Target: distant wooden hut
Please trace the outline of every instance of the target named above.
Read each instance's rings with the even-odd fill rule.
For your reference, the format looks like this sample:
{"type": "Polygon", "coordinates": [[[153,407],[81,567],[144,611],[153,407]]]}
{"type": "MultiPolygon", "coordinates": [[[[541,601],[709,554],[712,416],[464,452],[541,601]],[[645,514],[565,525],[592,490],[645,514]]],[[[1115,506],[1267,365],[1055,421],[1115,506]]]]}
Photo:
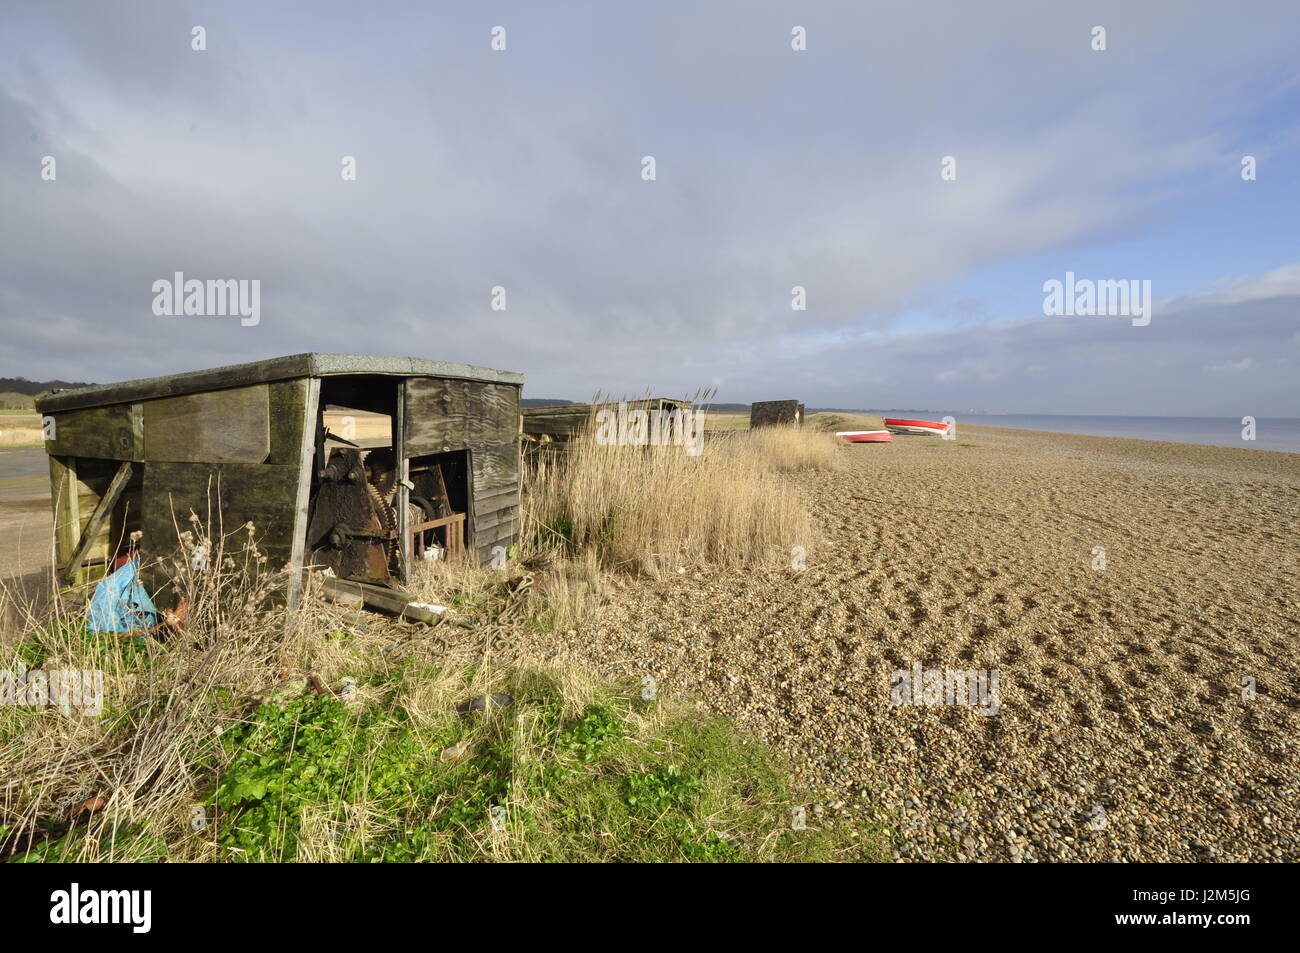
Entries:
{"type": "Polygon", "coordinates": [[[339,578],[383,585],[408,578],[412,562],[431,550],[488,561],[514,543],[519,527],[519,402],[522,374],[432,360],[310,353],[203,371],[50,393],[37,399],[37,410],[54,421],[48,444],[55,515],[57,568],[67,583],[82,583],[106,574],[139,531],[146,585],[152,593],[167,589],[161,558],[177,553],[177,529],[188,530],[191,510],[206,524],[209,536],[253,522],[258,546],[272,565],[290,567],[289,602],[297,602],[304,566],[329,566],[339,578]],[[326,407],[386,415],[390,439],[363,446],[325,428],[326,407]]]}
{"type": "MultiPolygon", "coordinates": [[[[564,442],[572,439],[595,425],[597,413],[602,409],[617,410],[620,401],[527,408],[522,409],[522,433],[530,440],[564,442]]],[[[692,409],[692,401],[659,397],[622,401],[628,410],[645,410],[671,414],[679,410],[687,411],[692,409]]]]}
{"type": "Polygon", "coordinates": [[[751,403],[750,429],[766,426],[787,426],[802,427],[804,415],[804,404],[795,400],[777,400],[751,403]]]}

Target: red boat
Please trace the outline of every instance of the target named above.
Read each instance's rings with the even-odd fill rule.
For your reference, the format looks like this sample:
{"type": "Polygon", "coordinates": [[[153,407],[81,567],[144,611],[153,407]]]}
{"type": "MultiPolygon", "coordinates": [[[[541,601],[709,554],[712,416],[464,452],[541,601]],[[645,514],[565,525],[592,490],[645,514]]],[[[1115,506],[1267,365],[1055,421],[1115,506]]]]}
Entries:
{"type": "Polygon", "coordinates": [[[946,423],[924,420],[885,418],[884,423],[890,432],[902,434],[934,434],[943,435],[947,430],[946,423]]]}
{"type": "Polygon", "coordinates": [[[872,442],[893,442],[889,430],[876,430],[874,431],[856,431],[836,432],[835,435],[849,442],[861,443],[872,442]]]}

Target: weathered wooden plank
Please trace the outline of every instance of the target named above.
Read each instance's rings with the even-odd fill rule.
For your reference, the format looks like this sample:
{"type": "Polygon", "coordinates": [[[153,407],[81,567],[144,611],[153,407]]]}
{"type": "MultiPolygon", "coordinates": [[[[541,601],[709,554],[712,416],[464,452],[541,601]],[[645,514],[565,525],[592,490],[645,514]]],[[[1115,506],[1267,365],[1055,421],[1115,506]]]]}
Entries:
{"type": "Polygon", "coordinates": [[[503,490],[517,490],[519,485],[519,449],[516,443],[512,442],[507,444],[492,444],[475,446],[471,450],[471,466],[473,470],[476,495],[482,494],[486,499],[503,490]]]}
{"type": "Polygon", "coordinates": [[[54,455],[116,460],[142,460],[143,447],[138,438],[137,422],[131,404],[121,404],[112,406],[64,412],[51,415],[54,419],[54,440],[46,442],[47,453],[54,455]]]}
{"type": "Polygon", "coordinates": [[[468,409],[467,431],[471,446],[486,442],[501,442],[517,440],[520,425],[519,408],[519,388],[511,385],[480,382],[458,382],[461,386],[468,409]]]}
{"type": "Polygon", "coordinates": [[[404,584],[409,584],[411,575],[411,561],[412,557],[410,533],[411,520],[410,516],[409,467],[405,443],[405,418],[407,403],[407,382],[403,382],[397,392],[393,431],[395,438],[394,452],[397,469],[396,501],[399,560],[399,579],[404,584]]]}
{"type": "Polygon", "coordinates": [[[489,530],[481,539],[477,539],[473,552],[478,565],[482,567],[491,567],[495,557],[499,554],[493,551],[499,547],[507,553],[515,540],[514,533],[505,533],[497,536],[494,530],[489,530]]]}
{"type": "Polygon", "coordinates": [[[512,482],[507,482],[491,488],[481,488],[477,496],[478,501],[486,504],[506,500],[513,500],[517,501],[520,493],[520,484],[512,482]]]}
{"type": "Polygon", "coordinates": [[[62,573],[65,584],[74,581],[91,546],[98,538],[100,530],[111,513],[128,481],[132,471],[132,462],[126,461],[121,464],[111,480],[104,495],[100,499],[83,531],[79,542],[71,558],[62,573]]]}
{"type": "Polygon", "coordinates": [[[269,394],[267,384],[194,394],[146,402],[143,406],[145,460],[164,462],[236,463],[260,463],[267,459],[271,448],[269,394]]]}
{"type": "Polygon", "coordinates": [[[549,408],[524,408],[521,413],[521,425],[524,433],[569,438],[594,426],[596,408],[592,405],[574,405],[569,407],[549,408]]]}
{"type": "Polygon", "coordinates": [[[522,422],[523,432],[533,436],[546,436],[562,438],[568,438],[582,431],[582,427],[575,421],[564,419],[547,419],[539,420],[525,417],[522,422]]]}
{"type": "Polygon", "coordinates": [[[412,603],[411,597],[377,585],[350,580],[327,578],[322,581],[322,588],[331,593],[361,596],[367,607],[416,621],[431,623],[438,621],[439,614],[412,603]]]}
{"type": "Polygon", "coordinates": [[[407,454],[413,456],[472,448],[482,443],[497,443],[516,440],[518,433],[518,386],[507,384],[423,378],[412,378],[406,385],[407,402],[404,431],[407,454]]]}
{"type": "MultiPolygon", "coordinates": [[[[518,509],[502,509],[491,513],[473,516],[473,523],[476,534],[483,537],[477,541],[482,542],[489,530],[494,530],[504,527],[510,528],[509,532],[517,532],[519,517],[518,509]]],[[[503,535],[499,533],[495,536],[503,535]]]]}
{"type": "Polygon", "coordinates": [[[460,382],[444,379],[421,379],[406,380],[403,431],[404,451],[409,457],[467,449],[469,445],[468,416],[470,412],[460,382]]]}
{"type": "MultiPolygon", "coordinates": [[[[181,530],[188,530],[191,509],[206,524],[209,535],[219,532],[231,533],[250,521],[254,523],[257,538],[270,537],[268,544],[289,554],[299,486],[299,467],[264,464],[216,464],[208,466],[150,461],[145,467],[145,522],[152,525],[162,522],[169,527],[173,524],[173,510],[181,530]]],[[[149,543],[156,546],[156,536],[149,543]]]]}
{"type": "MultiPolygon", "coordinates": [[[[218,535],[232,536],[251,520],[260,552],[266,556],[265,570],[279,571],[292,561],[301,467],[266,464],[199,464],[151,461],[145,464],[142,524],[143,536],[142,549],[150,559],[146,561],[146,583],[152,591],[162,591],[167,578],[162,567],[151,565],[152,558],[175,556],[179,547],[178,532],[194,531],[189,513],[197,513],[206,534],[215,541],[218,535]]],[[[226,541],[227,549],[242,547],[246,534],[241,532],[226,541]]],[[[169,594],[163,596],[164,608],[169,600],[169,594]]]]}
{"type": "Polygon", "coordinates": [[[471,526],[472,542],[482,566],[490,563],[493,547],[500,545],[508,548],[515,540],[519,531],[518,512],[518,495],[520,484],[520,459],[518,442],[516,437],[511,442],[474,448],[471,453],[474,487],[471,526]]]}
{"type": "MultiPolygon", "coordinates": [[[[291,610],[297,607],[302,592],[306,542],[310,504],[310,493],[314,472],[318,437],[324,437],[319,405],[320,383],[319,377],[306,380],[307,391],[300,410],[302,423],[298,463],[299,471],[289,562],[291,571],[288,582],[287,603],[291,610]],[[319,425],[321,433],[316,433],[319,425]]],[[[287,435],[276,427],[281,439],[287,439],[287,435]]],[[[276,395],[278,401],[286,401],[281,395],[276,395]]],[[[273,401],[271,406],[279,408],[277,402],[273,401]]]]}
{"type": "MultiPolygon", "coordinates": [[[[80,525],[74,537],[74,553],[81,540],[89,520],[107,489],[112,476],[116,469],[116,462],[82,457],[78,462],[77,480],[75,484],[80,525]],[[114,468],[108,474],[98,472],[105,464],[114,468]]],[[[106,525],[101,528],[83,562],[83,566],[92,567],[108,553],[111,528],[106,525]]],[[[74,583],[79,586],[91,581],[91,572],[86,570],[76,575],[74,583]]],[[[71,554],[58,566],[62,580],[62,570],[71,560],[71,554]]]]}
{"type": "Polygon", "coordinates": [[[480,515],[471,513],[471,521],[476,534],[481,534],[502,526],[513,525],[513,531],[517,533],[520,520],[520,510],[512,508],[500,510],[480,515]]]}
{"type": "Polygon", "coordinates": [[[306,422],[304,414],[312,399],[312,393],[319,401],[320,379],[305,378],[273,383],[269,387],[270,429],[270,453],[266,462],[281,465],[295,465],[299,462],[302,444],[307,434],[313,433],[314,421],[306,422]],[[316,380],[314,392],[312,380],[316,380]]]}
{"type": "Polygon", "coordinates": [[[50,455],[51,486],[55,533],[56,565],[65,566],[71,559],[78,543],[81,533],[80,507],[75,458],[50,455]]]}
{"type": "Polygon", "coordinates": [[[143,462],[143,449],[145,445],[144,434],[144,412],[143,403],[138,402],[130,404],[132,437],[133,445],[139,452],[132,458],[137,462],[143,462]]]}
{"type": "Polygon", "coordinates": [[[491,494],[477,494],[474,499],[472,508],[476,517],[481,517],[497,511],[508,509],[517,509],[520,502],[518,490],[508,489],[491,494]]]}

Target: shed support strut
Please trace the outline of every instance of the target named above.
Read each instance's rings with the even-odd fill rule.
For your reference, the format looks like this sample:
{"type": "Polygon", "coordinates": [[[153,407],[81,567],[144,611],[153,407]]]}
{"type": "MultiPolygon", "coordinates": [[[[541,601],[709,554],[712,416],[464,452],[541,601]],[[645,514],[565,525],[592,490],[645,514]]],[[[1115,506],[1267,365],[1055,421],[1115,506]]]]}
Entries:
{"type": "Polygon", "coordinates": [[[111,513],[131,476],[132,463],[128,461],[121,463],[105,493],[99,501],[84,529],[71,559],[61,573],[65,584],[72,584],[91,547],[97,538],[104,522],[111,513]]]}

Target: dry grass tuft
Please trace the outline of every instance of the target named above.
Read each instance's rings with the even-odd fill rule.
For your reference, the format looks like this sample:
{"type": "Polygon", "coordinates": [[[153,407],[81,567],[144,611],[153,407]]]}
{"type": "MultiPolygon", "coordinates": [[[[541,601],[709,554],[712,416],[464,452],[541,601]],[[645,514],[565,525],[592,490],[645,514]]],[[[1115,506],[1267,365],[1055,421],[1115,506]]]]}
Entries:
{"type": "Polygon", "coordinates": [[[834,467],[835,455],[841,442],[831,434],[808,429],[798,429],[791,427],[763,427],[728,439],[722,443],[722,451],[731,453],[738,465],[760,472],[831,471],[834,467]]]}

